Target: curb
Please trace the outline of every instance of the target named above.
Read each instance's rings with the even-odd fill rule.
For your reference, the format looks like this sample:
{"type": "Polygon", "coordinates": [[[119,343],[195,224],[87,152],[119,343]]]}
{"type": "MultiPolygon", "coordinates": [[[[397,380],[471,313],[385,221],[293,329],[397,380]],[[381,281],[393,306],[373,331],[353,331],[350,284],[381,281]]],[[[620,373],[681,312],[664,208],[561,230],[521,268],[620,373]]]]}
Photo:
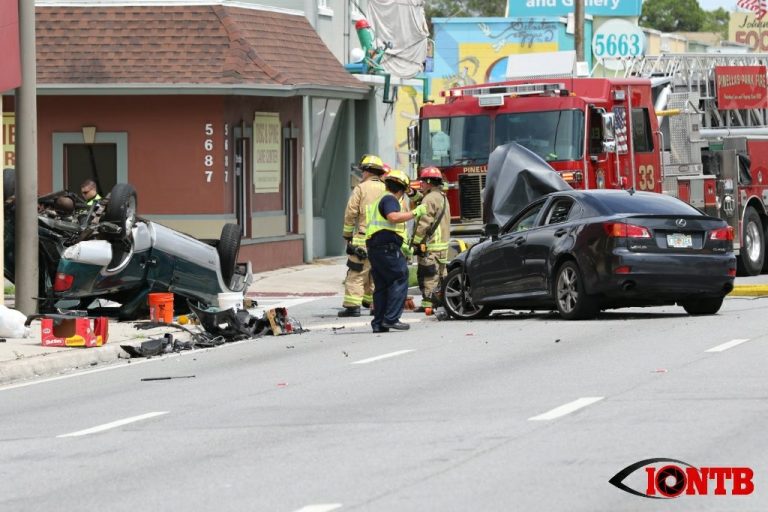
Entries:
{"type": "Polygon", "coordinates": [[[768,296],[768,285],[735,285],[733,291],[727,295],[730,296],[751,296],[755,297],[760,296],[768,296]]]}
{"type": "Polygon", "coordinates": [[[55,353],[42,354],[32,357],[0,362],[0,385],[10,384],[20,380],[59,374],[70,369],[93,366],[104,363],[110,363],[126,357],[127,353],[121,349],[118,343],[112,345],[55,353]]]}

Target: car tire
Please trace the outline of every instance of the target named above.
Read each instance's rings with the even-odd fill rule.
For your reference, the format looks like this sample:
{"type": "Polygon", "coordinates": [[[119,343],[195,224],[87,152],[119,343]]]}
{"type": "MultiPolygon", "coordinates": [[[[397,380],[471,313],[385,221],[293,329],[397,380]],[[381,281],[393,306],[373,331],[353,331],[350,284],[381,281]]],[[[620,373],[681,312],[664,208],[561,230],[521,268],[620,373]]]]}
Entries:
{"type": "Polygon", "coordinates": [[[231,286],[230,285],[236,269],[239,251],[241,243],[241,230],[239,224],[228,223],[223,226],[221,236],[217,248],[219,256],[222,277],[227,287],[231,286]]]}
{"type": "Polygon", "coordinates": [[[126,183],[118,183],[112,189],[109,195],[107,205],[101,220],[118,225],[120,228],[120,236],[127,239],[131,234],[132,228],[136,221],[137,195],[134,187],[126,183]]]}
{"type": "Polygon", "coordinates": [[[465,275],[463,269],[459,267],[451,270],[443,281],[442,294],[442,305],[450,316],[456,319],[463,320],[469,320],[480,319],[488,317],[493,309],[485,305],[474,305],[470,299],[471,290],[469,286],[465,286],[465,275]]]}
{"type": "Polygon", "coordinates": [[[742,226],[742,234],[741,245],[738,258],[737,257],[739,275],[746,276],[752,276],[760,274],[763,267],[765,255],[765,234],[760,216],[754,208],[750,206],[746,209],[742,226]]]}
{"type": "Polygon", "coordinates": [[[681,305],[689,315],[712,315],[717,313],[721,308],[724,298],[720,297],[718,298],[712,298],[698,299],[682,302],[681,305]]]}
{"type": "Polygon", "coordinates": [[[575,261],[565,261],[557,270],[554,282],[554,297],[559,314],[565,320],[581,320],[594,318],[599,312],[599,305],[596,299],[585,292],[582,274],[575,261]]]}

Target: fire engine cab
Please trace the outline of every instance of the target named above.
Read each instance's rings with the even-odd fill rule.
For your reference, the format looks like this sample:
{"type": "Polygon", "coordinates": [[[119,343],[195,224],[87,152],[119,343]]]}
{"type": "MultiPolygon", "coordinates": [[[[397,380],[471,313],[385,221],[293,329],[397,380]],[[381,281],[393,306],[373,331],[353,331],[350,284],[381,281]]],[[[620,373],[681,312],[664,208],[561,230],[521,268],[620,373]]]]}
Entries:
{"type": "Polygon", "coordinates": [[[741,274],[754,275],[763,271],[768,210],[768,91],[765,55],[682,54],[648,57],[629,63],[623,77],[602,78],[569,76],[521,78],[504,82],[459,87],[441,92],[444,103],[423,105],[418,123],[409,128],[409,144],[416,167],[437,166],[445,174],[452,217],[452,230],[455,234],[478,233],[482,226],[482,194],[489,155],[497,146],[514,141],[539,155],[575,189],[607,188],[644,190],[673,195],[714,216],[725,219],[740,236],[734,242],[741,274]]]}

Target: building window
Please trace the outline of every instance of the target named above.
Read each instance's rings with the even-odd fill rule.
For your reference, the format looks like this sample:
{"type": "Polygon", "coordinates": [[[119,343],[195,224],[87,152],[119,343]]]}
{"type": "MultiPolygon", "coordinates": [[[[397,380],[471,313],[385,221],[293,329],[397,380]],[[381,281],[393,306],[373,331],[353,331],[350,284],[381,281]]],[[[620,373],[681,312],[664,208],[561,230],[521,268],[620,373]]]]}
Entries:
{"type": "Polygon", "coordinates": [[[328,0],[317,0],[318,10],[318,14],[324,16],[333,17],[333,12],[332,8],[328,4],[328,0]]]}

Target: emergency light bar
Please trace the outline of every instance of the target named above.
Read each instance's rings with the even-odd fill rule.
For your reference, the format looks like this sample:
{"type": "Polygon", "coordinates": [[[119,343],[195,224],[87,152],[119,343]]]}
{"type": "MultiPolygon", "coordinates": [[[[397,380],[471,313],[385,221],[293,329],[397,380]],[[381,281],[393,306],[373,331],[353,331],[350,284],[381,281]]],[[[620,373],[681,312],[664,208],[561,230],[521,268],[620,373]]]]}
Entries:
{"type": "Polygon", "coordinates": [[[441,91],[441,97],[482,96],[496,95],[505,96],[514,96],[543,95],[549,93],[557,93],[565,88],[565,84],[559,83],[534,83],[532,84],[508,85],[501,84],[461,89],[453,89],[441,91]]]}

